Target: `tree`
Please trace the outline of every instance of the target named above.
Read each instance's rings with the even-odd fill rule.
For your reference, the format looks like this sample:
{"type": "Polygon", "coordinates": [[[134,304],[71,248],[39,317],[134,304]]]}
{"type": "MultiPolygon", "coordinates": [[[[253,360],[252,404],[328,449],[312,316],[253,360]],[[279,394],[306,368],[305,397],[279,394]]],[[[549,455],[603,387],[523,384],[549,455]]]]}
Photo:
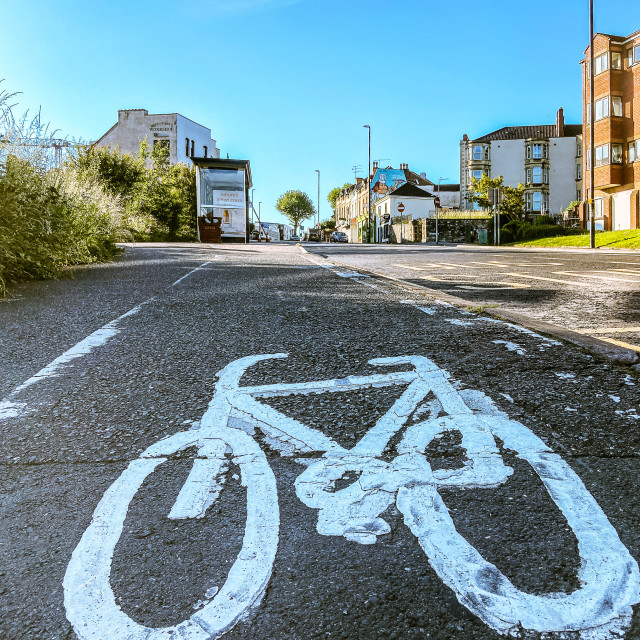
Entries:
{"type": "Polygon", "coordinates": [[[328,195],[327,199],[333,211],[335,212],[337,199],[340,195],[341,191],[345,189],[349,189],[353,187],[353,185],[349,183],[345,183],[342,187],[337,187],[331,190],[328,195]]]}
{"type": "Polygon", "coordinates": [[[525,215],[525,202],[524,197],[525,187],[521,183],[516,187],[505,186],[503,183],[503,175],[493,179],[484,174],[481,179],[472,178],[469,201],[477,203],[483,209],[489,209],[493,207],[489,202],[488,193],[489,189],[500,189],[502,192],[502,200],[500,206],[500,213],[508,218],[515,219],[523,219],[525,215]]]}
{"type": "Polygon", "coordinates": [[[290,190],[281,195],[276,204],[276,209],[286,217],[294,227],[294,233],[297,233],[298,224],[303,221],[315,215],[316,211],[311,198],[304,192],[297,190],[290,190]]]}
{"type": "Polygon", "coordinates": [[[320,223],[320,227],[323,229],[335,229],[336,223],[335,224],[335,219],[331,218],[326,220],[325,220],[320,223]]]}
{"type": "MultiPolygon", "coordinates": [[[[191,240],[195,238],[196,211],[196,186],[195,168],[182,164],[170,165],[169,146],[161,144],[156,144],[150,154],[153,161],[153,168],[147,171],[142,186],[137,195],[137,207],[142,214],[150,215],[158,222],[160,235],[169,241],[182,240],[191,240]]],[[[143,147],[142,154],[147,152],[143,147]]]]}

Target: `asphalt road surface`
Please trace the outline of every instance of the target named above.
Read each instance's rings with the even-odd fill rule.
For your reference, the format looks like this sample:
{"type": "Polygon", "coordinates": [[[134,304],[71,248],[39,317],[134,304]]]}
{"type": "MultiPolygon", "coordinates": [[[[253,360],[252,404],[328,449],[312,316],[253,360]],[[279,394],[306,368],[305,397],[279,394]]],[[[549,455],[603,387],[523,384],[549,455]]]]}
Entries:
{"type": "Polygon", "coordinates": [[[640,350],[640,251],[599,250],[521,249],[460,245],[316,245],[308,243],[304,246],[309,251],[358,268],[368,269],[468,300],[471,305],[493,305],[520,312],[537,319],[640,350]]]}
{"type": "Polygon", "coordinates": [[[552,640],[640,639],[640,416],[637,372],[601,359],[572,345],[363,276],[292,246],[131,246],[117,263],[74,270],[68,279],[17,286],[0,306],[0,639],[154,640],[222,638],[229,640],[389,639],[488,640],[506,636],[552,640]]]}

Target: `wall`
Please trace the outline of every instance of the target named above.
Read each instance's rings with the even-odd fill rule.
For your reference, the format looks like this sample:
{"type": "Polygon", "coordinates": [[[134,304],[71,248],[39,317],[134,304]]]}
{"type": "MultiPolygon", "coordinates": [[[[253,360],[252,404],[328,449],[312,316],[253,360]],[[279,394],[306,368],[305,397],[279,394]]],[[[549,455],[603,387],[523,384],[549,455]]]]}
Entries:
{"type": "MultiPolygon", "coordinates": [[[[119,147],[121,152],[135,155],[139,153],[141,140],[146,140],[149,150],[153,149],[154,140],[169,140],[170,163],[182,162],[189,163],[189,158],[185,153],[185,137],[195,141],[195,156],[203,156],[203,145],[208,146],[208,157],[219,157],[219,151],[216,147],[215,141],[211,139],[211,131],[207,128],[177,114],[148,114],[148,110],[140,109],[134,110],[119,110],[118,115],[118,123],[97,141],[96,146],[119,147]]],[[[152,165],[150,159],[146,165],[152,165]]]]}
{"type": "Polygon", "coordinates": [[[577,139],[573,137],[565,137],[563,138],[550,138],[549,143],[549,207],[551,213],[561,213],[572,201],[576,200],[576,159],[577,139]]]}
{"type": "Polygon", "coordinates": [[[496,178],[502,174],[504,180],[503,184],[514,187],[521,183],[525,183],[525,170],[524,166],[525,156],[525,147],[524,140],[505,140],[493,141],[491,144],[491,178],[496,178]]]}
{"type": "Polygon", "coordinates": [[[204,146],[207,146],[207,157],[219,158],[219,151],[216,146],[216,142],[211,137],[211,130],[192,121],[178,114],[177,117],[177,153],[175,161],[179,162],[190,163],[189,158],[191,154],[185,154],[185,139],[188,138],[194,141],[194,155],[198,157],[204,157],[204,146]]]}

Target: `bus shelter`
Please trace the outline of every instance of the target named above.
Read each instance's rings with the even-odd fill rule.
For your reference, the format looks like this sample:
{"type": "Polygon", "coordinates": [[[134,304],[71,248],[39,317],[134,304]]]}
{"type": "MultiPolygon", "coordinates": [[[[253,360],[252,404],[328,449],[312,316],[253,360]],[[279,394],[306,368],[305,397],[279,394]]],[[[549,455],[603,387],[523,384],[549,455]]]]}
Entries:
{"type": "Polygon", "coordinates": [[[252,184],[250,161],[244,160],[192,157],[196,171],[196,178],[198,229],[198,238],[200,242],[249,242],[249,194],[252,184]]]}

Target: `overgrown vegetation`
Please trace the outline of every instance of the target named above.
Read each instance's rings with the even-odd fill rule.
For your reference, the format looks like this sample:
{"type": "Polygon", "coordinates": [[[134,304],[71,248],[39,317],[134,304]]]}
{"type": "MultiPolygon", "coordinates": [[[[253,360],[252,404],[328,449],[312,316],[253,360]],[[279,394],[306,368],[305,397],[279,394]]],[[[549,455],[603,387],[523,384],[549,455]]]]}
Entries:
{"type": "Polygon", "coordinates": [[[33,118],[27,113],[14,117],[15,104],[9,104],[16,96],[0,90],[0,297],[5,294],[7,286],[24,280],[54,277],[66,266],[112,259],[118,251],[115,242],[131,240],[196,240],[196,185],[194,168],[183,164],[170,165],[169,150],[165,145],[157,145],[149,154],[144,144],[138,157],[122,154],[118,150],[98,149],[64,141],[65,149],[73,150],[60,167],[56,166],[55,151],[61,141],[53,137],[57,134],[41,122],[40,114],[33,118]],[[151,168],[146,168],[147,158],[151,161],[151,168]]]}

